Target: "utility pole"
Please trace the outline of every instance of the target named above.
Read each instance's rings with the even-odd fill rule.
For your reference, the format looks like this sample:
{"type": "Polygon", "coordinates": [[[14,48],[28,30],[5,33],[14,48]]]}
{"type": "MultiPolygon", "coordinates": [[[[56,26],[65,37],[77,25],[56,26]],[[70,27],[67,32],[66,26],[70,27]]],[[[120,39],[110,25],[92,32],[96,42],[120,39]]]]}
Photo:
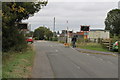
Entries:
{"type": "Polygon", "coordinates": [[[53,29],[53,39],[55,36],[55,16],[54,18],[53,29]]]}
{"type": "Polygon", "coordinates": [[[67,25],[66,36],[66,43],[68,43],[68,19],[67,21],[67,25]]]}

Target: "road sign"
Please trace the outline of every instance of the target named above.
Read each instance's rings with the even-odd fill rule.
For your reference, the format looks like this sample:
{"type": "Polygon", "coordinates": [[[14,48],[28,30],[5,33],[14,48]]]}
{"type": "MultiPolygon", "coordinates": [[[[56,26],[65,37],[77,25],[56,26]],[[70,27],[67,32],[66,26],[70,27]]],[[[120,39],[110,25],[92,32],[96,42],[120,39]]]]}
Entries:
{"type": "Polygon", "coordinates": [[[90,26],[86,26],[82,25],[81,27],[80,25],[80,31],[90,31],[90,26]]]}

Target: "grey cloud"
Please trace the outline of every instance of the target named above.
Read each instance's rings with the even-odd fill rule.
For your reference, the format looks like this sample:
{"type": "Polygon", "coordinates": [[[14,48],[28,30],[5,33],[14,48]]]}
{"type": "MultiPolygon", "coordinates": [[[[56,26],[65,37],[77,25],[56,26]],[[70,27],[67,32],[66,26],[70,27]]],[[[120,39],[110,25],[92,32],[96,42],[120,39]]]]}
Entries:
{"type": "Polygon", "coordinates": [[[108,11],[112,9],[117,8],[117,2],[88,2],[90,3],[86,2],[50,2],[49,4],[37,13],[36,12],[35,16],[31,17],[27,20],[23,21],[25,22],[29,22],[32,26],[32,28],[33,30],[41,25],[45,25],[49,27],[52,31],[53,21],[53,17],[56,17],[56,28],[57,26],[56,30],[59,30],[66,29],[66,26],[69,26],[70,29],[79,30],[79,26],[82,25],[86,24],[87,25],[91,25],[91,28],[104,28],[104,20],[108,11]],[[70,21],[69,22],[69,24],[66,24],[66,20],[70,21]]]}
{"type": "Polygon", "coordinates": [[[120,0],[50,0],[48,1],[55,2],[118,2],[120,0]]]}

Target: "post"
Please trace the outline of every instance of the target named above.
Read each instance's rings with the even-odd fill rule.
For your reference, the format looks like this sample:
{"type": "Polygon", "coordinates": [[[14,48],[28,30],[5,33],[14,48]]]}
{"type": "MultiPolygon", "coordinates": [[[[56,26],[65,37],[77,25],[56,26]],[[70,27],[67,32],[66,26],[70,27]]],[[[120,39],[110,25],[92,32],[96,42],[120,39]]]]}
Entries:
{"type": "Polygon", "coordinates": [[[55,16],[54,18],[53,29],[53,39],[55,36],[55,16]]]}
{"type": "Polygon", "coordinates": [[[67,28],[67,44],[69,41],[68,42],[69,39],[68,34],[69,36],[68,26],[67,28]]]}
{"type": "Polygon", "coordinates": [[[120,54],[120,41],[118,41],[118,51],[120,54]]]}
{"type": "Polygon", "coordinates": [[[67,21],[67,25],[66,36],[66,43],[68,43],[68,19],[67,21]]]}
{"type": "Polygon", "coordinates": [[[54,16],[53,25],[53,34],[52,41],[56,40],[55,39],[55,18],[54,16]]]}

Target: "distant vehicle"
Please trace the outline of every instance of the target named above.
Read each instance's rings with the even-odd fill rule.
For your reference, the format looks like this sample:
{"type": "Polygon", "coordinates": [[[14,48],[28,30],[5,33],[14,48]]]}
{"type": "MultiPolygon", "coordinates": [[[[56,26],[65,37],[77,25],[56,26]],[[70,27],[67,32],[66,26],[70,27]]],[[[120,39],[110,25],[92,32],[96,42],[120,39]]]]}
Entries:
{"type": "Polygon", "coordinates": [[[26,42],[27,40],[27,44],[29,42],[33,43],[33,38],[31,37],[27,37],[26,42]]]}
{"type": "Polygon", "coordinates": [[[112,49],[115,51],[118,51],[118,41],[116,41],[113,45],[112,49]]]}

